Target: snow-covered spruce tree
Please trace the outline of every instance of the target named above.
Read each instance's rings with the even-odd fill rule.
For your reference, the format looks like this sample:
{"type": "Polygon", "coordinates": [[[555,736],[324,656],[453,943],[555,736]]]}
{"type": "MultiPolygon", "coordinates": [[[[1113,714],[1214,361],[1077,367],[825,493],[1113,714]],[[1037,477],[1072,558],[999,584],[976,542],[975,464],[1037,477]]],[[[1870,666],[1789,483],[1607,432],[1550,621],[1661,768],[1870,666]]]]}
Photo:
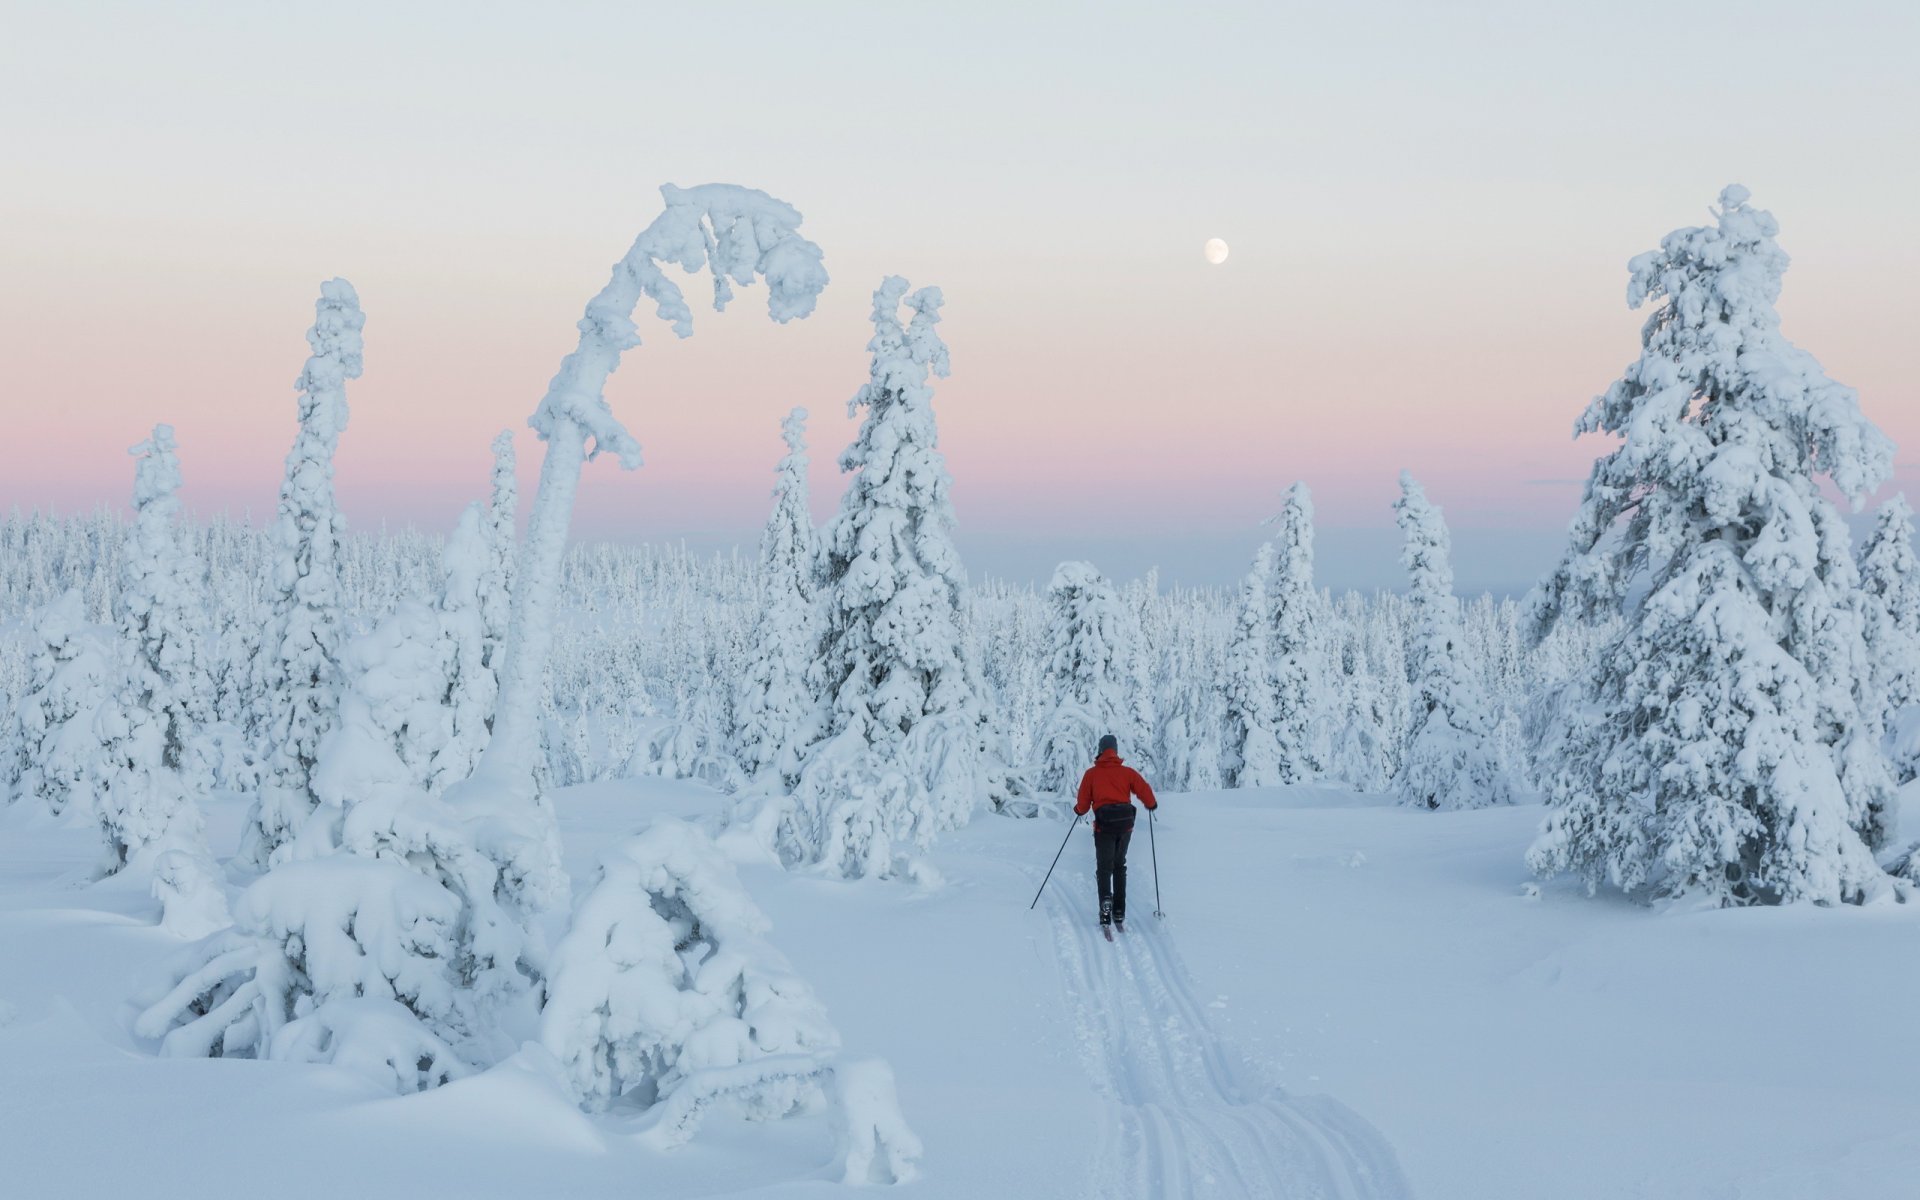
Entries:
{"type": "Polygon", "coordinates": [[[1344,630],[1340,645],[1341,707],[1329,771],[1358,792],[1377,792],[1389,785],[1383,749],[1387,734],[1388,713],[1367,658],[1364,634],[1358,627],[1344,630]]]}
{"type": "Polygon", "coordinates": [[[1409,672],[1414,688],[1412,720],[1395,785],[1403,803],[1430,809],[1464,809],[1511,802],[1511,784],[1494,752],[1491,710],[1473,667],[1468,664],[1450,561],[1450,536],[1442,515],[1409,472],[1401,472],[1401,494],[1393,507],[1403,538],[1402,562],[1408,572],[1412,624],[1408,640],[1409,672]]]}
{"type": "Polygon", "coordinates": [[[820,628],[816,598],[819,581],[819,542],[808,505],[808,459],[804,438],[807,409],[795,407],[784,420],[782,430],[787,450],[776,468],[775,506],[762,535],[760,561],[764,593],[747,666],[735,699],[730,741],[733,755],[750,778],[764,778],[790,789],[798,780],[804,751],[818,738],[820,711],[814,691],[820,628]]]}
{"type": "Polygon", "coordinates": [[[209,677],[202,659],[208,598],[204,567],[180,542],[175,525],[181,479],[173,429],[156,424],[151,439],[131,449],[136,461],[132,527],[121,563],[122,577],[116,600],[120,646],[117,696],[97,710],[94,728],[100,744],[100,786],[94,810],[107,848],[102,873],[114,874],[147,854],[177,849],[207,860],[200,803],[212,785],[203,740],[213,712],[209,677]]]}
{"type": "Polygon", "coordinates": [[[60,816],[71,808],[92,816],[99,779],[100,744],[95,725],[98,710],[110,702],[117,681],[113,642],[103,629],[89,622],[82,592],[72,588],[49,602],[33,619],[34,651],[29,689],[17,703],[15,801],[35,800],[49,815],[60,816]]]}
{"type": "MultiPolygon", "coordinates": [[[[484,524],[487,560],[479,579],[479,599],[483,630],[482,652],[484,665],[495,678],[495,694],[510,625],[517,545],[516,529],[518,505],[515,449],[512,430],[502,430],[493,441],[492,490],[484,524]]],[[[491,698],[486,711],[486,722],[490,731],[494,717],[491,698]]]]}
{"type": "Polygon", "coordinates": [[[1297,481],[1289,490],[1276,537],[1275,567],[1268,598],[1271,605],[1273,671],[1275,691],[1274,728],[1279,747],[1279,782],[1290,784],[1308,782],[1325,770],[1327,702],[1322,690],[1325,685],[1325,663],[1321,645],[1320,597],[1313,585],[1313,509],[1308,486],[1297,481]]]}
{"type": "Polygon", "coordinates": [[[1227,652],[1224,692],[1226,724],[1221,764],[1227,785],[1236,788],[1273,786],[1283,782],[1280,747],[1276,727],[1271,649],[1271,609],[1268,597],[1273,570],[1273,545],[1263,542],[1242,585],[1240,606],[1227,652]]]}
{"type": "Polygon", "coordinates": [[[1046,590],[1051,616],[1046,673],[1052,704],[1035,747],[1034,784],[1039,790],[1056,794],[1072,793],[1092,758],[1101,735],[1131,732],[1132,720],[1129,680],[1129,647],[1125,632],[1128,618],[1111,584],[1090,562],[1066,562],[1059,565],[1046,590]]]}
{"type": "Polygon", "coordinates": [[[1578,872],[1587,882],[1723,904],[1862,901],[1883,890],[1873,851],[1884,833],[1892,786],[1877,744],[1877,704],[1862,705],[1854,688],[1869,676],[1859,617],[1858,581],[1843,520],[1819,490],[1819,475],[1857,501],[1890,473],[1892,445],[1860,412],[1857,396],[1781,335],[1775,305],[1788,259],[1775,243],[1776,222],[1734,185],[1722,192],[1715,225],[1677,230],[1630,264],[1629,304],[1656,303],[1643,329],[1641,357],[1579,418],[1575,433],[1605,432],[1623,441],[1594,465],[1564,560],[1533,597],[1537,631],[1568,619],[1624,611],[1620,632],[1602,653],[1587,703],[1573,710],[1546,757],[1551,814],[1528,859],[1537,872],[1578,872]]]}
{"type": "Polygon", "coordinates": [[[948,351],[935,329],[943,297],[936,287],[909,293],[906,280],[889,276],[874,294],[871,377],[850,402],[850,413],[867,410],[855,440],[841,458],[842,470],[853,473],[839,512],[824,532],[822,677],[828,705],[821,742],[811,754],[792,802],[783,806],[774,841],[784,861],[826,863],[842,873],[889,873],[893,849],[924,848],[938,832],[963,825],[981,803],[1004,804],[1010,789],[999,738],[961,631],[965,573],[951,539],[950,479],[939,451],[929,376],[947,375],[948,351]],[[904,327],[898,314],[903,301],[913,315],[904,327]]]}
{"type": "Polygon", "coordinates": [[[333,491],[333,457],[349,417],[344,385],[361,374],[364,318],[352,284],[338,278],[323,283],[308,341],[313,352],[297,382],[299,429],[287,460],[273,535],[270,594],[272,607],[257,662],[262,673],[260,693],[266,709],[263,732],[267,753],[259,795],[250,811],[240,856],[255,867],[266,868],[274,851],[296,834],[315,804],[310,778],[320,742],[331,725],[340,687],[338,658],[342,636],[340,541],[344,525],[333,491]]]}
{"type": "Polygon", "coordinates": [[[437,704],[445,709],[446,741],[432,754],[430,774],[423,782],[426,790],[436,795],[470,775],[487,743],[497,687],[494,674],[486,664],[486,605],[489,574],[495,562],[482,508],[477,502],[464,509],[443,553],[444,584],[439,609],[439,657],[445,683],[437,704]]]}
{"type": "Polygon", "coordinates": [[[1915,555],[1913,511],[1903,495],[1896,495],[1881,505],[1873,531],[1862,547],[1859,559],[1860,585],[1866,601],[1864,633],[1867,644],[1867,659],[1873,671],[1873,692],[1880,700],[1883,719],[1891,720],[1897,710],[1920,702],[1920,561],[1915,555]]]}

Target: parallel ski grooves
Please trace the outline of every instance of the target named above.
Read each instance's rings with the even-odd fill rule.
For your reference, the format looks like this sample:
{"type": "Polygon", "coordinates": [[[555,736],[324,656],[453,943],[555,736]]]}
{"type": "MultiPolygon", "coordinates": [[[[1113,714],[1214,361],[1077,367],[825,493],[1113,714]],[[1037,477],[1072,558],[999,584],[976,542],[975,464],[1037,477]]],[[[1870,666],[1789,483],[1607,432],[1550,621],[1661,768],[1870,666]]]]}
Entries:
{"type": "Polygon", "coordinates": [[[1089,1176],[1089,1195],[1105,1200],[1128,1197],[1204,1200],[1401,1200],[1412,1195],[1389,1145],[1356,1114],[1324,1096],[1294,1098],[1278,1089],[1263,1093],[1248,1080],[1215,1030],[1165,930],[1139,921],[1109,945],[1063,895],[1078,888],[1091,895],[1091,879],[1083,874],[1047,891],[1047,908],[1082,1043],[1082,1058],[1097,1088],[1112,1100],[1114,1112],[1089,1176]]]}

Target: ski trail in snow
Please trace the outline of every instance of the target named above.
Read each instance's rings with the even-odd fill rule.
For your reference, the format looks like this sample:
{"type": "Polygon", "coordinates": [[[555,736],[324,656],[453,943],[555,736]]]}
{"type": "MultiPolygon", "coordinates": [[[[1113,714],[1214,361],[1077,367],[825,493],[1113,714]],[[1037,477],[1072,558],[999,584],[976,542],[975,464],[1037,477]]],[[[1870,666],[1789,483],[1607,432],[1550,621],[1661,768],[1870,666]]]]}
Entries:
{"type": "Polygon", "coordinates": [[[1083,874],[1047,894],[1048,912],[1075,1015],[1083,1064],[1113,1108],[1091,1163],[1088,1194],[1106,1200],[1129,1197],[1205,1200],[1401,1200],[1412,1195],[1389,1144],[1358,1115],[1323,1095],[1296,1098],[1279,1089],[1264,1090],[1251,1080],[1214,1028],[1165,929],[1145,918],[1108,945],[1089,916],[1064,898],[1068,891],[1092,892],[1091,879],[1083,874]]]}

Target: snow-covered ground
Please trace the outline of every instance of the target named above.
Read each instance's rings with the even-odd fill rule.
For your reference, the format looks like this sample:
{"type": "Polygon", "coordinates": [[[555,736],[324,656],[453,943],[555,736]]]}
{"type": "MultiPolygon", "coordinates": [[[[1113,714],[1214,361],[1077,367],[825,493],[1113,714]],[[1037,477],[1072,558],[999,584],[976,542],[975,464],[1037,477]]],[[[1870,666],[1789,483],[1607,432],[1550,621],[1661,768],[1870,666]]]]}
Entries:
{"type": "MultiPolygon", "coordinates": [[[[851,1053],[889,1058],[907,1116],[927,1147],[913,1195],[948,1197],[1416,1195],[1429,1198],[1859,1198],[1908,1195],[1920,1157],[1919,1020],[1920,914],[1911,907],[1745,909],[1659,913],[1555,884],[1532,893],[1519,858],[1542,814],[1533,806],[1433,815],[1346,793],[1299,788],[1167,796],[1156,830],[1167,920],[1153,921],[1149,841],[1134,841],[1130,933],[1108,946],[1092,927],[1091,838],[1078,831],[1038,911],[1026,907],[1063,831],[1060,823],[979,818],[932,852],[944,885],[833,881],[748,863],[741,878],[774,922],[773,940],[824,1000],[851,1053]]],[[[213,1195],[249,1188],[291,1197],[804,1195],[827,1193],[832,1140],[823,1118],[753,1125],[716,1117],[682,1150],[656,1153],[575,1108],[537,1052],[426,1094],[397,1099],[334,1067],[158,1057],[129,1030],[139,982],[181,943],[155,928],[155,902],[121,883],[86,884],[100,844],[92,830],[32,822],[13,809],[0,821],[0,1195],[21,1196],[213,1195]]],[[[658,813],[708,814],[720,798],[693,784],[651,780],[571,788],[558,797],[570,871],[583,887],[599,852],[658,813]]],[[[235,844],[243,806],[230,799],[209,810],[211,844],[235,844]]]]}

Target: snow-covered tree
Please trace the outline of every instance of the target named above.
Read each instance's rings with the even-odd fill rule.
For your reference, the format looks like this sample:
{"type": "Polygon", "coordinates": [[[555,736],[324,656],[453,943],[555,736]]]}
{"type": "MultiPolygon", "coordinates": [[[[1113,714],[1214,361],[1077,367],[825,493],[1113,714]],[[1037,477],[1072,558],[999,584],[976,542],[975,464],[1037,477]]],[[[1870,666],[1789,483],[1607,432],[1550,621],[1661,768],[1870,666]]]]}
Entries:
{"type": "Polygon", "coordinates": [[[1512,786],[1493,749],[1491,711],[1474,670],[1469,665],[1450,563],[1450,535],[1442,515],[1410,473],[1401,472],[1401,496],[1393,506],[1403,538],[1402,562],[1409,574],[1409,599],[1413,623],[1408,645],[1409,672],[1415,691],[1411,724],[1395,785],[1404,803],[1430,809],[1461,809],[1508,803],[1512,786]]]}
{"type": "Polygon", "coordinates": [[[909,293],[906,280],[888,276],[874,295],[871,377],[850,402],[850,413],[867,410],[854,442],[841,458],[842,470],[853,473],[839,512],[824,532],[824,635],[821,671],[828,704],[822,746],[809,761],[778,841],[787,860],[820,862],[832,829],[847,827],[827,816],[847,798],[848,774],[872,784],[857,791],[882,808],[859,819],[860,827],[882,830],[893,846],[922,847],[938,832],[963,825],[982,802],[1000,803],[1009,791],[997,730],[962,633],[965,572],[951,538],[950,479],[939,451],[929,376],[947,375],[948,353],[936,330],[942,298],[937,287],[909,293]],[[862,756],[896,769],[906,786],[883,783],[888,772],[858,764],[862,756]],[[903,301],[913,317],[903,326],[899,314],[903,301]]]}
{"type": "Polygon", "coordinates": [[[208,674],[202,659],[208,598],[204,569],[178,540],[175,524],[181,478],[173,429],[163,424],[130,452],[136,456],[133,527],[122,562],[123,575],[115,603],[120,635],[119,686],[115,698],[99,708],[94,725],[100,744],[100,786],[94,810],[106,845],[105,873],[119,872],[147,852],[175,849],[206,857],[200,801],[212,786],[204,739],[213,708],[208,674]]]}
{"type": "Polygon", "coordinates": [[[263,733],[268,750],[259,795],[250,813],[241,856],[257,867],[266,867],[273,852],[296,834],[315,804],[310,779],[319,745],[331,725],[340,687],[339,653],[342,636],[340,542],[344,524],[333,490],[333,457],[348,420],[345,384],[361,375],[364,319],[353,285],[337,278],[322,284],[314,324],[306,336],[313,352],[297,382],[299,429],[287,460],[273,535],[271,610],[258,661],[262,672],[261,697],[267,708],[263,733]]]}
{"type": "Polygon", "coordinates": [[[92,815],[99,778],[100,743],[95,726],[97,714],[112,698],[117,681],[114,646],[106,632],[89,621],[82,593],[74,588],[51,600],[33,619],[33,633],[36,644],[28,690],[17,702],[15,800],[35,799],[50,814],[58,816],[72,809],[92,815]]]}
{"type": "Polygon", "coordinates": [[[1724,189],[1714,225],[1680,229],[1630,264],[1629,304],[1656,303],[1643,329],[1641,357],[1580,417],[1575,431],[1613,433],[1622,443],[1595,464],[1561,564],[1536,592],[1535,613],[1540,630],[1566,619],[1625,612],[1621,630],[1603,652],[1586,702],[1564,723],[1548,755],[1551,814],[1528,859],[1538,872],[1575,871],[1588,881],[1722,904],[1859,901],[1882,890],[1873,850],[1884,837],[1892,783],[1877,743],[1879,702],[1860,693],[1871,673],[1862,636],[1857,574],[1844,521],[1821,491],[1820,476],[1857,503],[1891,471],[1892,445],[1861,413],[1855,392],[1829,379],[1815,359],[1782,337],[1775,305],[1787,263],[1772,215],[1749,206],[1746,188],[1724,189]]]}
{"type": "Polygon", "coordinates": [[[1051,614],[1046,676],[1053,704],[1035,748],[1034,785],[1045,793],[1072,793],[1091,760],[1100,737],[1109,733],[1124,737],[1133,733],[1127,616],[1110,582],[1089,562],[1060,563],[1046,590],[1051,614]]]}
{"type": "Polygon", "coordinates": [[[692,313],[679,286],[661,270],[664,263],[711,270],[716,310],[731,300],[733,282],[767,281],[769,316],[781,323],[810,314],[827,279],[819,248],[799,234],[800,213],[761,191],[712,183],[692,188],[662,187],[667,209],[641,233],[582,317],[578,347],[566,357],[529,423],[547,445],[514,590],[511,627],[505,650],[493,736],[475,776],[486,776],[486,791],[522,807],[534,796],[542,683],[556,624],[555,601],[574,496],[591,440],[594,455],[611,451],[628,470],[640,466],[640,446],[613,414],[604,397],[605,383],[625,351],[640,343],[632,315],[642,296],[653,299],[657,312],[681,338],[692,334],[692,313]]]}
{"type": "Polygon", "coordinates": [[[439,657],[445,690],[434,700],[446,710],[446,740],[432,756],[431,774],[422,782],[435,795],[470,775],[486,744],[496,696],[496,678],[486,663],[485,603],[490,570],[494,562],[482,507],[476,502],[465,509],[446,545],[443,558],[444,583],[439,610],[439,657]]]}
{"type": "Polygon", "coordinates": [[[1284,782],[1274,708],[1271,612],[1269,589],[1274,569],[1274,550],[1270,542],[1262,544],[1241,587],[1240,604],[1227,653],[1224,687],[1226,725],[1222,757],[1223,774],[1228,785],[1236,788],[1273,786],[1284,782]]]}
{"type": "MultiPolygon", "coordinates": [[[[495,677],[495,694],[510,624],[517,548],[516,528],[518,504],[515,449],[512,430],[502,430],[494,440],[491,496],[485,519],[486,564],[479,577],[479,600],[483,631],[482,653],[484,665],[495,677]]],[[[493,719],[492,700],[487,703],[486,724],[491,729],[493,719]]]]}
{"type": "Polygon", "coordinates": [[[1198,791],[1222,787],[1221,738],[1226,722],[1222,691],[1206,661],[1198,631],[1191,631],[1172,640],[1165,662],[1165,691],[1157,709],[1159,719],[1154,760],[1162,785],[1169,791],[1198,791]]]}
{"type": "Polygon", "coordinates": [[[1340,643],[1340,708],[1328,771],[1360,792],[1382,791],[1390,783],[1385,745],[1389,735],[1389,716],[1378,684],[1367,657],[1363,632],[1357,628],[1346,631],[1340,643]]]}
{"type": "Polygon", "coordinates": [[[1268,597],[1271,607],[1273,670],[1275,689],[1274,728],[1279,747],[1279,773],[1281,783],[1307,783],[1325,770],[1327,703],[1323,691],[1326,667],[1321,644],[1320,597],[1313,585],[1313,507],[1307,485],[1297,482],[1290,488],[1278,525],[1274,570],[1268,597]]]}
{"type": "Polygon", "coordinates": [[[1881,505],[1873,531],[1862,547],[1858,564],[1864,603],[1864,632],[1868,661],[1873,671],[1872,690],[1880,699],[1882,719],[1890,720],[1899,709],[1920,702],[1920,561],[1915,555],[1913,512],[1903,495],[1896,495],[1881,505]]]}
{"type": "Polygon", "coordinates": [[[816,601],[819,578],[819,543],[808,506],[808,460],[804,438],[807,410],[795,407],[781,425],[787,450],[776,468],[775,505],[762,536],[760,558],[764,594],[745,673],[733,706],[732,753],[750,777],[770,777],[790,788],[798,779],[804,752],[818,737],[821,713],[814,692],[821,629],[816,601]]]}
{"type": "Polygon", "coordinates": [[[528,987],[544,954],[528,920],[555,885],[542,845],[500,836],[490,820],[462,813],[430,796],[424,787],[452,727],[441,613],[411,599],[345,648],[340,661],[347,684],[311,775],[319,804],[267,873],[241,894],[232,925],[181,956],[151,995],[137,1026],[143,1036],[162,1039],[162,1053],[331,1062],[403,1092],[437,1086],[505,1054],[514,1045],[493,1023],[496,1008],[528,987]]]}

